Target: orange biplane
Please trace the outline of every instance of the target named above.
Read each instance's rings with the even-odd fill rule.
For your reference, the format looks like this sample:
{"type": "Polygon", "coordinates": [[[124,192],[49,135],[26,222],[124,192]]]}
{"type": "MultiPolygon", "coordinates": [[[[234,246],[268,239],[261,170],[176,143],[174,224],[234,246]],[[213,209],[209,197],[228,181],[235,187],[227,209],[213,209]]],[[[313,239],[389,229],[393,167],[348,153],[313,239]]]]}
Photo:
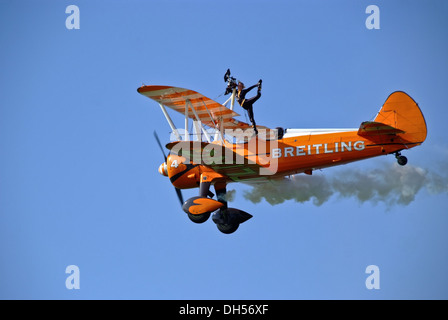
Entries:
{"type": "MultiPolygon", "coordinates": [[[[222,233],[232,233],[244,222],[253,216],[248,213],[227,206],[226,187],[228,183],[237,182],[265,183],[271,179],[276,179],[300,173],[311,174],[315,170],[388,154],[394,154],[399,164],[404,166],[407,162],[407,158],[401,155],[401,151],[423,144],[427,134],[425,119],[417,103],[404,92],[398,91],[391,94],[387,99],[373,121],[362,122],[359,128],[351,129],[271,129],[257,125],[259,133],[255,135],[250,125],[235,118],[240,115],[233,110],[236,92],[234,78],[230,78],[228,86],[233,89],[231,96],[225,103],[221,104],[210,99],[195,91],[171,86],[146,85],[136,89],[139,93],[154,100],[158,103],[172,130],[171,141],[165,146],[170,152],[158,169],[161,174],[168,177],[176,189],[184,211],[193,222],[204,223],[213,212],[212,219],[222,233]],[[176,128],[167,111],[166,107],[181,113],[185,118],[185,129],[181,130],[176,128]],[[180,189],[199,188],[199,194],[184,202],[180,189]],[[189,133],[189,119],[193,120],[193,132],[189,133]],[[216,195],[216,201],[210,188],[213,184],[216,195]],[[230,102],[230,109],[226,106],[230,102]]],[[[155,134],[158,143],[164,154],[163,147],[155,134]]]]}

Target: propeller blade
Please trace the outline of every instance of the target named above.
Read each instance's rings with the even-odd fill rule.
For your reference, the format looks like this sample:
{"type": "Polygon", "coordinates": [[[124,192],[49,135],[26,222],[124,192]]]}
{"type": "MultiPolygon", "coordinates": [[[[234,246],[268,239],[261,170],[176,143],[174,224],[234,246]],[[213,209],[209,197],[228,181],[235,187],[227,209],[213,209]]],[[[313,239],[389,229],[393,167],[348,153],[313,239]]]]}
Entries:
{"type": "Polygon", "coordinates": [[[181,190],[177,188],[175,188],[177,195],[181,205],[182,206],[184,202],[183,196],[181,190]]]}
{"type": "MultiPolygon", "coordinates": [[[[167,161],[167,157],[165,153],[164,149],[156,132],[155,130],[154,132],[154,136],[161,150],[165,160],[165,162],[167,161]]],[[[183,196],[181,190],[182,189],[175,188],[176,193],[181,205],[182,206],[184,202],[183,196]]]]}
{"type": "Polygon", "coordinates": [[[154,136],[161,150],[164,157],[166,163],[167,157],[165,153],[164,148],[163,148],[159,138],[155,130],[154,132],[154,136]]]}

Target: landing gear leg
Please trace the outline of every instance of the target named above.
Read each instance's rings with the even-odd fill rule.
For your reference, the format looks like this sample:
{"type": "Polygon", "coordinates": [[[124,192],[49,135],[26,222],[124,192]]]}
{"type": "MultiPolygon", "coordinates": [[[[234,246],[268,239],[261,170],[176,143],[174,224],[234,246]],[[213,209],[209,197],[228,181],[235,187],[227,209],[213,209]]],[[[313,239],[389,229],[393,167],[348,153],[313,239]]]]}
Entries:
{"type": "MultiPolygon", "coordinates": [[[[188,218],[193,222],[198,224],[203,223],[208,220],[211,214],[211,212],[207,212],[200,214],[193,214],[187,211],[188,218]]],[[[199,196],[202,197],[209,197],[211,198],[215,195],[209,190],[211,183],[209,182],[201,182],[200,185],[199,192],[199,196]]]]}
{"type": "Polygon", "coordinates": [[[215,183],[215,189],[217,196],[217,200],[224,204],[212,217],[213,220],[216,224],[218,229],[225,234],[229,234],[235,232],[238,228],[240,224],[235,224],[230,223],[230,218],[228,214],[228,210],[226,195],[226,183],[215,183]]]}
{"type": "Polygon", "coordinates": [[[224,204],[222,207],[213,214],[212,219],[216,224],[218,229],[223,233],[228,234],[235,232],[238,228],[240,224],[246,221],[252,217],[252,215],[240,210],[232,208],[228,208],[227,204],[226,195],[226,183],[215,183],[215,189],[217,196],[218,201],[224,204]]]}
{"type": "Polygon", "coordinates": [[[401,166],[402,166],[406,165],[408,161],[406,157],[401,155],[401,154],[399,151],[395,153],[395,156],[397,160],[397,163],[401,166]]]}

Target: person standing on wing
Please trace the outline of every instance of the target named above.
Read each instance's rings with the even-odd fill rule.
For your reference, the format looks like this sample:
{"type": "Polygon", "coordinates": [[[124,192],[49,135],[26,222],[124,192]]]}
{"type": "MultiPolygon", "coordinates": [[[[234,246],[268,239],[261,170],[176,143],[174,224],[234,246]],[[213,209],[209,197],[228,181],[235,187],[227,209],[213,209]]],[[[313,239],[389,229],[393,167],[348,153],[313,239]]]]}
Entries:
{"type": "Polygon", "coordinates": [[[253,109],[253,105],[261,96],[261,90],[262,80],[260,79],[258,83],[246,89],[243,83],[239,81],[238,85],[237,98],[238,102],[242,108],[248,111],[249,119],[251,121],[254,131],[257,136],[258,132],[254,118],[253,109]],[[246,98],[246,94],[255,87],[258,87],[257,94],[257,95],[251,98],[247,99],[246,98]]]}

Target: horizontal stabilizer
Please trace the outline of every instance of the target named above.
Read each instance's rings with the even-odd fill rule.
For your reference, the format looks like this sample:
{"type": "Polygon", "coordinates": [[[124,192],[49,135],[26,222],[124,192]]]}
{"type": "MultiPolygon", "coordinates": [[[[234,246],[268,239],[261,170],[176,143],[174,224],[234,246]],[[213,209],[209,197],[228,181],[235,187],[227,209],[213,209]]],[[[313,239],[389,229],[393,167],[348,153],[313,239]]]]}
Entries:
{"type": "Polygon", "coordinates": [[[362,123],[358,131],[358,135],[363,136],[387,135],[393,135],[402,133],[406,133],[402,130],[398,129],[386,124],[379,122],[371,121],[367,121],[362,123]]]}

